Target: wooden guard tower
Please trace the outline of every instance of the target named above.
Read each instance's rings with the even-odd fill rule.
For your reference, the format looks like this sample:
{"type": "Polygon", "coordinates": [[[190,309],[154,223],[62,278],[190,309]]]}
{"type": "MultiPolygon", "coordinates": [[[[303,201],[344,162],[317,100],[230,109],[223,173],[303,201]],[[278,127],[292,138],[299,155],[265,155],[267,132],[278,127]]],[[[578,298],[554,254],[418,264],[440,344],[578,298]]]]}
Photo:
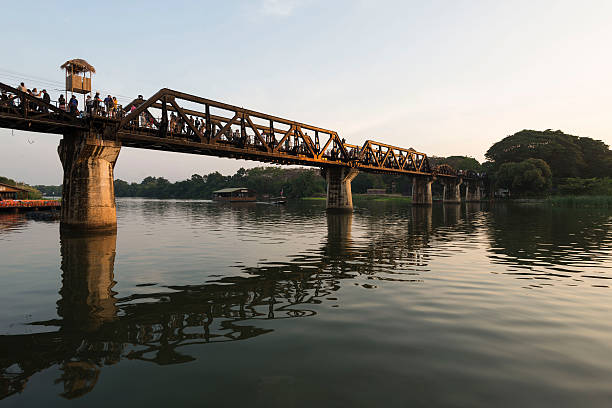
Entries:
{"type": "Polygon", "coordinates": [[[84,94],[91,93],[91,75],[96,72],[94,67],[86,61],[82,59],[71,59],[62,64],[60,68],[65,70],[66,76],[66,92],[84,94]]]}

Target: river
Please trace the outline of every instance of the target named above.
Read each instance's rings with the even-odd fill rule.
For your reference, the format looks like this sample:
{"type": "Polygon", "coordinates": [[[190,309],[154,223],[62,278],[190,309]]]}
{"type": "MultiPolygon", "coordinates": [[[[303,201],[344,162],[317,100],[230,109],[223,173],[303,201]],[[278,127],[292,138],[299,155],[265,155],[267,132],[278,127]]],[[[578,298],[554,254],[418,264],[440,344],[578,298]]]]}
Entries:
{"type": "Polygon", "coordinates": [[[21,214],[0,214],[0,406],[215,406],[302,407],[323,406],[602,407],[612,402],[612,211],[549,208],[541,205],[469,204],[421,208],[399,203],[357,202],[354,214],[326,214],[323,202],[291,202],[286,206],[247,204],[235,206],[204,201],[117,199],[118,226],[117,235],[60,235],[58,222],[34,221],[21,214]]]}

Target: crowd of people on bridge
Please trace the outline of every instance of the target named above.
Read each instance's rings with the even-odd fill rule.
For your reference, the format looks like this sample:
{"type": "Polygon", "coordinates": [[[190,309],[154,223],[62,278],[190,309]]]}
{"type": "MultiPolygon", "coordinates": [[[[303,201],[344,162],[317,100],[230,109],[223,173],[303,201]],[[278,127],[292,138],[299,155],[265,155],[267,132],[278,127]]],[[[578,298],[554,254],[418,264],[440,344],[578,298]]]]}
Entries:
{"type": "MultiPolygon", "coordinates": [[[[83,110],[79,105],[79,101],[74,93],[68,100],[62,92],[56,101],[52,101],[49,93],[44,88],[39,92],[37,88],[29,89],[22,81],[17,88],[18,93],[2,90],[0,98],[0,108],[7,107],[25,109],[30,112],[49,113],[49,106],[54,106],[77,117],[100,117],[116,119],[123,118],[128,112],[118,103],[117,98],[108,93],[104,99],[99,92],[85,97],[83,110]],[[20,92],[28,95],[32,98],[25,98],[20,96],[20,92]],[[33,98],[39,98],[43,103],[36,103],[33,98]]],[[[198,142],[202,135],[205,140],[211,137],[210,133],[215,132],[214,125],[207,127],[204,117],[192,116],[185,116],[172,110],[166,123],[167,128],[164,132],[171,137],[185,137],[198,142]]],[[[253,135],[249,135],[244,127],[238,129],[229,127],[218,137],[218,141],[231,144],[237,147],[253,146],[265,149],[264,143],[273,149],[280,143],[275,136],[261,130],[261,139],[253,135]]],[[[285,138],[279,150],[288,153],[298,155],[309,155],[311,149],[318,152],[319,146],[314,145],[306,133],[307,142],[296,135],[285,138]]],[[[148,110],[143,110],[130,124],[136,128],[150,129],[159,132],[163,125],[160,119],[156,119],[148,110]]],[[[347,148],[348,158],[346,158],[340,145],[334,141],[324,156],[333,160],[345,158],[350,160],[358,155],[358,148],[347,148]]],[[[133,111],[141,104],[145,102],[143,96],[139,95],[137,99],[128,105],[128,111],[133,111]]]]}
{"type": "Polygon", "coordinates": [[[19,93],[12,93],[2,89],[0,96],[0,107],[14,107],[25,108],[29,111],[45,113],[49,112],[49,107],[46,105],[53,105],[62,110],[70,113],[76,116],[99,116],[111,118],[118,118],[122,117],[124,113],[121,105],[118,104],[117,98],[108,94],[103,100],[97,91],[92,99],[90,94],[86,96],[84,110],[79,110],[79,101],[74,93],[67,101],[65,95],[61,93],[56,101],[52,101],[50,95],[45,88],[40,91],[36,88],[28,89],[22,81],[17,88],[17,90],[34,98],[40,99],[45,104],[39,104],[27,98],[20,98],[19,93]]]}

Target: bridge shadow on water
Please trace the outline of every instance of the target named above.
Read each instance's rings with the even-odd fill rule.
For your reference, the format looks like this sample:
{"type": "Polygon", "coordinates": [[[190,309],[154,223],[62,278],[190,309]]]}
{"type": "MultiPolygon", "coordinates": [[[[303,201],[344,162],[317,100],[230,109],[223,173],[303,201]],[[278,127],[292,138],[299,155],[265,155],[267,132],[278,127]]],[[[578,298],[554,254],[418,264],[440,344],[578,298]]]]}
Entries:
{"type": "MultiPolygon", "coordinates": [[[[453,257],[453,248],[474,245],[473,237],[484,232],[489,241],[488,256],[493,263],[519,265],[527,269],[531,267],[529,259],[554,264],[564,252],[553,247],[574,231],[591,230],[590,236],[570,238],[568,245],[580,239],[578,246],[587,252],[597,246],[608,245],[609,214],[593,214],[588,225],[565,222],[563,226],[547,227],[552,221],[519,212],[519,220],[510,222],[504,215],[505,207],[494,208],[489,212],[483,212],[479,204],[408,208],[398,211],[376,206],[359,209],[366,219],[355,232],[352,214],[327,214],[327,235],[317,250],[300,253],[283,262],[262,262],[256,267],[241,267],[242,276],[223,276],[201,285],[172,285],[156,292],[119,297],[113,290],[117,234],[95,235],[79,235],[64,233],[60,236],[62,281],[56,319],[31,323],[57,331],[32,334],[0,336],[0,399],[22,391],[32,375],[54,366],[62,372],[55,382],[63,385],[63,398],[74,398],[84,395],[94,388],[104,366],[116,364],[123,360],[136,360],[162,365],[186,363],[196,359],[185,350],[188,346],[243,340],[274,332],[263,320],[307,318],[316,315],[318,306],[330,300],[345,282],[356,283],[355,277],[362,277],[358,283],[365,287],[375,287],[376,281],[400,281],[419,284],[426,278],[431,257],[453,257]],[[542,251],[538,243],[552,243],[553,248],[547,252],[542,251]],[[562,232],[547,229],[560,227],[562,232]]],[[[528,271],[517,277],[523,279],[532,272],[528,271]]],[[[537,271],[531,277],[541,277],[537,271]]],[[[509,269],[508,274],[519,273],[509,269]]],[[[239,217],[245,215],[236,210],[239,217]]]]}

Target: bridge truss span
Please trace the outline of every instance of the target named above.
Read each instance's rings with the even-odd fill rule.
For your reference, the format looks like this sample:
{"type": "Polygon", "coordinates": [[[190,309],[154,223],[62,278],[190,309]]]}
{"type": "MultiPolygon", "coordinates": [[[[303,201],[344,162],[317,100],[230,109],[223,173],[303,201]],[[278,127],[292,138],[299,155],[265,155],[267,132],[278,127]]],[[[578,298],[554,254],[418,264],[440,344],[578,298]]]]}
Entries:
{"type": "Polygon", "coordinates": [[[131,102],[125,109],[129,112],[120,120],[116,134],[119,142],[126,146],[230,157],[283,164],[293,164],[323,167],[337,166],[350,167],[363,171],[420,175],[433,175],[435,169],[431,168],[426,154],[417,151],[368,140],[361,147],[348,143],[335,131],[282,118],[164,88],[147,100],[139,99],[131,102]]]}

